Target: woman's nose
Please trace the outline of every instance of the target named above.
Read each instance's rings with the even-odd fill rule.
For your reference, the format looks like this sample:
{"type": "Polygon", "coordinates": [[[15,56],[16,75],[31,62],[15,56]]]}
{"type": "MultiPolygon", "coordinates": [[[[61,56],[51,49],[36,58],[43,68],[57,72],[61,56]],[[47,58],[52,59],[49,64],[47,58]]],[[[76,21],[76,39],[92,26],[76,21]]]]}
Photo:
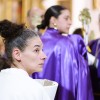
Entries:
{"type": "Polygon", "coordinates": [[[69,19],[69,25],[73,24],[72,23],[71,19],[69,19]]]}
{"type": "Polygon", "coordinates": [[[47,58],[46,54],[42,51],[42,59],[46,60],[45,59],[47,58]]]}

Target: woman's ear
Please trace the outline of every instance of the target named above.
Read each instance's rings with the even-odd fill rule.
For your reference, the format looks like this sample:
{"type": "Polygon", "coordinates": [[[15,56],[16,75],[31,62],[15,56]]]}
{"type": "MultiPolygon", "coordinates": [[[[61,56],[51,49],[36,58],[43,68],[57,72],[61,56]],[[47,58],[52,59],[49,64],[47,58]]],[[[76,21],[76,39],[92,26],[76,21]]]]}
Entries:
{"type": "Polygon", "coordinates": [[[21,52],[18,48],[14,48],[12,53],[13,59],[15,59],[19,61],[21,60],[21,52]]]}
{"type": "Polygon", "coordinates": [[[57,29],[57,19],[56,18],[52,16],[50,20],[50,27],[54,27],[52,28],[57,29]]]}
{"type": "Polygon", "coordinates": [[[52,16],[50,19],[50,23],[54,24],[55,22],[56,24],[56,18],[52,16]]]}

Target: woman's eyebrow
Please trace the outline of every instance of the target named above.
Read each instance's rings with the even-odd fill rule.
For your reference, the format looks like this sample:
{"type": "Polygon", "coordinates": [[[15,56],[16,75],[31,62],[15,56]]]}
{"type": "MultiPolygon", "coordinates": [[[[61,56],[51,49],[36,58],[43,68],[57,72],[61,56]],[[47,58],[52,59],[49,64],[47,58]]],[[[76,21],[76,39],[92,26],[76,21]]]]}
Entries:
{"type": "Polygon", "coordinates": [[[34,47],[42,47],[39,45],[34,45],[34,47]]]}

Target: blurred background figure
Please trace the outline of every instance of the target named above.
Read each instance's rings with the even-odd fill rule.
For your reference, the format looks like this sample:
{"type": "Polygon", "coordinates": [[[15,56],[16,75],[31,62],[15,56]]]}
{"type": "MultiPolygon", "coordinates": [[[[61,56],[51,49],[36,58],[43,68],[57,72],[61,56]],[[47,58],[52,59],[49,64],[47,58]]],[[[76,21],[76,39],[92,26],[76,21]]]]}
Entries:
{"type": "Polygon", "coordinates": [[[73,33],[74,34],[80,35],[83,39],[83,35],[82,28],[78,28],[74,30],[73,33]]]}
{"type": "Polygon", "coordinates": [[[100,100],[100,38],[93,40],[89,42],[89,46],[91,49],[91,54],[95,56],[95,60],[94,64],[90,66],[91,76],[93,89],[95,100],[100,100]]]}
{"type": "MultiPolygon", "coordinates": [[[[27,13],[27,19],[29,28],[34,29],[32,30],[38,31],[37,26],[37,25],[41,24],[42,18],[43,20],[44,13],[45,12],[41,9],[37,7],[32,7],[34,8],[29,9],[27,13]]],[[[41,35],[41,32],[39,32],[39,35],[41,35]]]]}
{"type": "MultiPolygon", "coordinates": [[[[90,51],[87,49],[88,63],[90,70],[92,84],[94,95],[95,100],[100,100],[100,96],[97,94],[100,94],[100,66],[99,68],[100,64],[100,39],[98,39],[90,41],[88,47],[89,45],[90,51]]],[[[76,28],[73,32],[73,34],[75,34],[80,35],[83,39],[84,37],[83,36],[83,32],[82,28],[76,28]]]]}

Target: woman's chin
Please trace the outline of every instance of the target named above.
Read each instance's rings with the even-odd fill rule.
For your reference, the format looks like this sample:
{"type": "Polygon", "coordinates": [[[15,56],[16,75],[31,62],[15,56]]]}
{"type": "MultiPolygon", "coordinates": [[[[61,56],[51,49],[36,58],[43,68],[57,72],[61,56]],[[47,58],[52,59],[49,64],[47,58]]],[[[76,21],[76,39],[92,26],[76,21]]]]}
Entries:
{"type": "Polygon", "coordinates": [[[36,71],[38,72],[42,72],[43,70],[43,68],[40,68],[36,71]]]}

